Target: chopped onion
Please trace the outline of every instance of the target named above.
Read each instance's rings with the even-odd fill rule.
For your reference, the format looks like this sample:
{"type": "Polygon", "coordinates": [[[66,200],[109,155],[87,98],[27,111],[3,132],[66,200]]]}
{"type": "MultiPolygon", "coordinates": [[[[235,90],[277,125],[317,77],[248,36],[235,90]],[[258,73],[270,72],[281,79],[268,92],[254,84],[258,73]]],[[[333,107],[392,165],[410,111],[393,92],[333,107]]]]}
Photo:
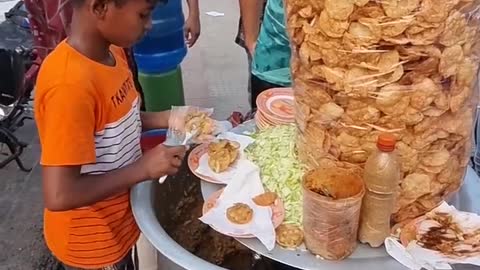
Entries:
{"type": "Polygon", "coordinates": [[[247,155],[250,160],[260,167],[262,181],[265,188],[269,191],[277,193],[284,203],[285,209],[285,219],[284,223],[298,225],[302,225],[302,199],[301,182],[303,171],[301,166],[295,153],[295,146],[294,139],[296,135],[296,127],[292,125],[283,125],[270,128],[259,132],[253,135],[255,142],[247,148],[247,155]]]}

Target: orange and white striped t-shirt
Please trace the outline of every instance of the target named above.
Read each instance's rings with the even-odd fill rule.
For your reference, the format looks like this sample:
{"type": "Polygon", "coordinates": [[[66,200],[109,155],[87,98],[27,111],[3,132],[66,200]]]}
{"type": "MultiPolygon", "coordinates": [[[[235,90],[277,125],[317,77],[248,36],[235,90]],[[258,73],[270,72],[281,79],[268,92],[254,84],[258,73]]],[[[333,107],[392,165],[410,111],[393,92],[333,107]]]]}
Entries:
{"type": "MultiPolygon", "coordinates": [[[[47,166],[81,165],[81,174],[103,174],[130,164],[141,157],[140,141],[141,127],[139,100],[125,56],[122,49],[112,46],[111,51],[116,61],[115,66],[108,66],[95,62],[81,54],[64,41],[47,57],[41,68],[36,86],[34,109],[42,149],[41,164],[47,166]]],[[[122,193],[87,207],[61,212],[44,211],[44,232],[47,244],[55,256],[66,265],[88,269],[94,269],[114,264],[124,258],[135,243],[140,233],[132,214],[129,190],[122,193]]]]}

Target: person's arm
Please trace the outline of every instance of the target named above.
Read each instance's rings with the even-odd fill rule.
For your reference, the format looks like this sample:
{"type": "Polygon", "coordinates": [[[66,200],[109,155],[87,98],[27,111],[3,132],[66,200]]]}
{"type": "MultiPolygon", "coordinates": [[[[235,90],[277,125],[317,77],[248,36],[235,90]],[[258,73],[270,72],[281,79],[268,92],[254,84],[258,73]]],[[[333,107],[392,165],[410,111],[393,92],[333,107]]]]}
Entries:
{"type": "MultiPolygon", "coordinates": [[[[148,151],[137,161],[130,165],[114,170],[103,175],[89,175],[81,174],[81,166],[96,163],[97,157],[95,138],[97,117],[96,110],[97,99],[95,90],[87,85],[62,85],[53,86],[49,89],[41,88],[35,98],[35,117],[38,128],[42,150],[41,157],[43,190],[45,207],[53,211],[65,211],[93,204],[127,189],[136,183],[149,179],[157,179],[163,176],[176,173],[185,153],[185,147],[168,148],[160,145],[148,151]]],[[[41,83],[40,87],[46,87],[41,83]]]]}
{"type": "Polygon", "coordinates": [[[195,44],[198,39],[200,35],[201,29],[200,18],[199,5],[198,0],[187,0],[188,10],[189,8],[187,20],[185,22],[185,36],[188,46],[191,47],[195,44]]]}
{"type": "Polygon", "coordinates": [[[154,129],[165,129],[169,127],[169,123],[170,111],[163,111],[161,112],[141,112],[141,118],[143,129],[144,130],[146,131],[154,129]]]}
{"type": "Polygon", "coordinates": [[[152,179],[157,179],[165,175],[172,175],[176,173],[181,164],[185,151],[184,146],[176,147],[167,147],[160,145],[145,153],[145,155],[136,162],[124,167],[102,175],[81,175],[80,170],[81,166],[43,166],[42,176],[43,182],[44,203],[46,208],[52,211],[66,211],[90,205],[127,190],[137,183],[152,179]]]}
{"type": "Polygon", "coordinates": [[[262,15],[263,10],[264,0],[239,0],[240,12],[241,15],[244,34],[245,43],[248,50],[252,56],[255,49],[257,39],[259,34],[261,22],[260,20],[262,15]]]}

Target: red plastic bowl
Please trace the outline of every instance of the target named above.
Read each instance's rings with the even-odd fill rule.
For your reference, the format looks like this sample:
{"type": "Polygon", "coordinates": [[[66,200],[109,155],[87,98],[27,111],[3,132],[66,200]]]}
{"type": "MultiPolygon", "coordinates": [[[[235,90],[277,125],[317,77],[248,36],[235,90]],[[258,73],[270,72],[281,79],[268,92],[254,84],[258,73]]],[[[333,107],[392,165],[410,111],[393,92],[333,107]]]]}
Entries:
{"type": "Polygon", "coordinates": [[[160,129],[156,130],[151,130],[146,132],[142,134],[140,144],[141,142],[141,148],[143,152],[149,150],[162,143],[166,140],[166,136],[167,130],[163,129],[160,129]]]}

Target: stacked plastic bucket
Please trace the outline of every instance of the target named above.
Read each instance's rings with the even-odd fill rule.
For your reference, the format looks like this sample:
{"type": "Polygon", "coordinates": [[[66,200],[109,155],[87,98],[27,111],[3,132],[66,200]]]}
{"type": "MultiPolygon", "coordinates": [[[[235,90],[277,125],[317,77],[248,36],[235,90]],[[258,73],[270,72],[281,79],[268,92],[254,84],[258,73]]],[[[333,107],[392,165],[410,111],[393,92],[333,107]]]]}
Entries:
{"type": "Polygon", "coordinates": [[[152,30],[135,46],[135,57],[137,62],[139,73],[139,79],[143,89],[145,97],[145,103],[147,111],[160,111],[169,109],[173,105],[184,105],[184,98],[182,76],[180,65],[187,52],[184,35],[184,18],[181,0],[169,0],[166,4],[157,6],[152,15],[152,30]]]}

